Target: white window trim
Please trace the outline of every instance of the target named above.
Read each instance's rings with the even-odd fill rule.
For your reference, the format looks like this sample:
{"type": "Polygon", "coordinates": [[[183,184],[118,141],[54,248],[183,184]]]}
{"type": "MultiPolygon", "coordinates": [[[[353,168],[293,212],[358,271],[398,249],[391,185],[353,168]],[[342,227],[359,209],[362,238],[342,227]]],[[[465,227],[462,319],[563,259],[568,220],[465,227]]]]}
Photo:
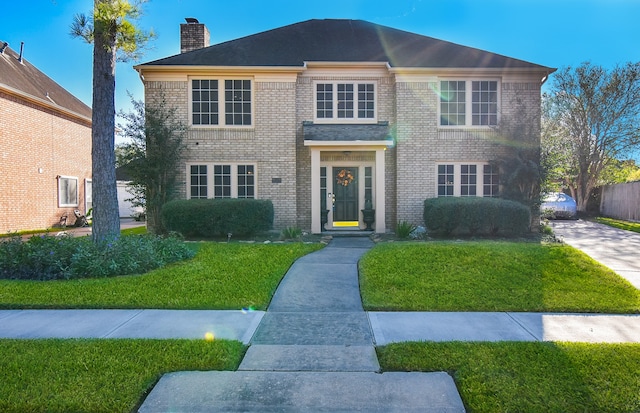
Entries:
{"type": "Polygon", "coordinates": [[[92,179],[85,178],[85,183],[84,191],[85,197],[85,214],[88,214],[89,210],[92,209],[92,179]]]}
{"type": "Polygon", "coordinates": [[[313,111],[314,123],[323,124],[370,124],[378,122],[379,99],[378,98],[378,82],[375,80],[314,80],[312,97],[313,101],[313,111]],[[354,84],[354,118],[337,118],[337,112],[338,108],[337,104],[338,100],[337,95],[338,94],[337,87],[338,84],[354,84]],[[374,114],[373,118],[357,118],[358,106],[358,93],[357,86],[360,84],[373,84],[374,88],[374,114]],[[317,118],[317,84],[333,84],[333,101],[334,105],[332,118],[317,118]]]}
{"type": "MultiPolygon", "coordinates": [[[[435,167],[435,196],[439,198],[438,191],[438,166],[445,165],[454,165],[453,195],[447,197],[462,197],[461,192],[462,180],[461,165],[476,165],[476,196],[470,196],[466,195],[463,197],[484,197],[484,176],[483,169],[484,165],[490,165],[490,163],[488,162],[469,161],[471,162],[438,162],[435,167]]],[[[444,195],[439,197],[445,197],[444,195]]]]}
{"type": "Polygon", "coordinates": [[[255,98],[255,87],[256,83],[254,77],[232,76],[215,77],[205,76],[190,76],[188,79],[188,120],[189,127],[200,129],[253,129],[256,123],[255,116],[255,109],[256,105],[255,98]],[[193,125],[192,80],[218,80],[218,105],[219,109],[218,116],[219,123],[216,125],[193,125]],[[251,83],[251,125],[227,125],[226,122],[225,80],[249,80],[251,83]]]}
{"type": "Polygon", "coordinates": [[[68,176],[60,175],[57,177],[58,195],[58,207],[79,207],[79,189],[80,191],[79,181],[78,177],[72,176],[68,176]],[[71,180],[75,180],[76,184],[76,196],[75,203],[63,203],[61,193],[62,188],[60,184],[62,179],[71,180]]]}
{"type": "Polygon", "coordinates": [[[500,123],[501,103],[501,80],[497,78],[457,78],[437,78],[437,118],[438,128],[445,129],[491,129],[496,127],[498,125],[473,125],[472,122],[473,117],[472,108],[472,82],[477,81],[495,81],[497,84],[497,122],[500,123]],[[440,85],[442,81],[465,81],[465,125],[441,125],[441,100],[440,85]]]}
{"type": "Polygon", "coordinates": [[[207,199],[215,199],[214,176],[214,166],[230,166],[231,170],[231,197],[226,199],[238,199],[238,176],[237,169],[239,165],[248,166],[253,166],[254,170],[254,197],[249,199],[258,199],[258,173],[257,162],[197,162],[187,163],[186,168],[186,198],[191,200],[190,185],[191,171],[190,173],[191,166],[200,165],[207,165],[207,199]]]}

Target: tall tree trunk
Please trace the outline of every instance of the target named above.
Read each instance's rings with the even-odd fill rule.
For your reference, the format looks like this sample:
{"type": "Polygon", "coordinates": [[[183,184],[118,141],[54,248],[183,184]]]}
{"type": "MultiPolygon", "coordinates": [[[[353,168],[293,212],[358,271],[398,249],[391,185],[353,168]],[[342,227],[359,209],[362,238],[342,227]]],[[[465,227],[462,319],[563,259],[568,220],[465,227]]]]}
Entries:
{"type": "MultiPolygon", "coordinates": [[[[115,91],[116,37],[113,29],[96,19],[94,28],[95,32],[94,42],[92,122],[92,162],[93,176],[92,180],[93,198],[93,238],[95,242],[119,235],[120,228],[115,169],[114,137],[115,131],[115,91]]],[[[94,7],[98,5],[102,0],[95,0],[94,7]]]]}

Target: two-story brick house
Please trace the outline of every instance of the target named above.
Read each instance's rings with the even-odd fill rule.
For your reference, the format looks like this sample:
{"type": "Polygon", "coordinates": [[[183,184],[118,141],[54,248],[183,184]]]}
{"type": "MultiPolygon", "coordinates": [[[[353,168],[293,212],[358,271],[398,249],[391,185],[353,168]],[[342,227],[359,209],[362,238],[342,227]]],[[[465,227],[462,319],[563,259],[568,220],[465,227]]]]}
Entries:
{"type": "Polygon", "coordinates": [[[177,108],[183,121],[189,126],[182,195],[187,198],[244,197],[273,200],[276,230],[293,225],[317,233],[325,229],[365,228],[362,210],[370,204],[375,211],[375,232],[385,232],[401,220],[421,224],[424,199],[439,196],[496,196],[500,189],[498,172],[490,164],[505,148],[491,138],[501,118],[513,110],[516,96],[533,113],[540,113],[540,87],[554,69],[404,31],[357,20],[311,20],[210,46],[208,29],[193,18],[181,26],[182,54],[135,66],[144,82],[147,105],[162,96],[177,108]]]}
{"type": "Polygon", "coordinates": [[[62,216],[66,214],[69,225],[75,222],[74,209],[85,213],[91,206],[91,178],[92,174],[91,153],[91,109],[24,58],[23,53],[11,49],[6,42],[0,41],[0,173],[0,233],[49,228],[59,223],[62,216]]]}

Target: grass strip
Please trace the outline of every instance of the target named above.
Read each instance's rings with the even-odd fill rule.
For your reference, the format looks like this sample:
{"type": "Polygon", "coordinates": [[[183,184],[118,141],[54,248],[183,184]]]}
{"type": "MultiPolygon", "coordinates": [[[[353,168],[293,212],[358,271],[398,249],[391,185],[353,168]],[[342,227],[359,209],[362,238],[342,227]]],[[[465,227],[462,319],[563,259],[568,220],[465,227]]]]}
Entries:
{"type": "Polygon", "coordinates": [[[538,342],[464,343],[458,342],[436,343],[414,343],[392,344],[378,349],[380,365],[384,371],[447,371],[453,376],[467,411],[476,413],[491,412],[584,412],[619,413],[640,411],[640,344],[630,344],[542,343],[538,342]]]}
{"type": "Polygon", "coordinates": [[[173,371],[196,370],[236,370],[246,349],[237,341],[173,340],[0,340],[0,369],[3,377],[0,381],[0,411],[25,413],[32,412],[134,412],[162,374],[173,371]]]}
{"type": "Polygon", "coordinates": [[[610,226],[616,228],[633,232],[640,233],[640,223],[621,220],[610,218],[602,217],[594,218],[596,222],[610,226]]]}
{"type": "Polygon", "coordinates": [[[360,261],[361,290],[365,309],[380,311],[504,311],[634,313],[640,312],[640,291],[612,271],[571,246],[519,242],[473,242],[436,241],[424,243],[393,243],[379,244],[360,261]]]}
{"type": "Polygon", "coordinates": [[[175,264],[141,275],[61,281],[20,281],[0,280],[0,308],[144,308],[167,309],[238,309],[246,307],[265,310],[282,277],[297,258],[321,248],[321,244],[286,243],[280,244],[199,243],[190,245],[199,246],[198,253],[193,259],[175,264]]]}

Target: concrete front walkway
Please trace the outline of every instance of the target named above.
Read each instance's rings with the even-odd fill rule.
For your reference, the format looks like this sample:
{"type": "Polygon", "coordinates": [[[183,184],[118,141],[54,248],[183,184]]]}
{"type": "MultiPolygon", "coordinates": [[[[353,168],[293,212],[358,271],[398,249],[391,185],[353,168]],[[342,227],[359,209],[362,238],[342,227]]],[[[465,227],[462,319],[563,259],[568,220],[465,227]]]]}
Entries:
{"type": "Polygon", "coordinates": [[[374,338],[367,315],[363,310],[359,290],[357,264],[359,259],[374,244],[367,238],[335,238],[324,249],[298,259],[285,276],[252,339],[251,344],[237,372],[181,372],[163,376],[140,408],[139,412],[202,412],[206,411],[281,412],[323,412],[332,411],[401,412],[464,412],[464,407],[452,377],[445,373],[381,373],[374,347],[374,338]]]}

